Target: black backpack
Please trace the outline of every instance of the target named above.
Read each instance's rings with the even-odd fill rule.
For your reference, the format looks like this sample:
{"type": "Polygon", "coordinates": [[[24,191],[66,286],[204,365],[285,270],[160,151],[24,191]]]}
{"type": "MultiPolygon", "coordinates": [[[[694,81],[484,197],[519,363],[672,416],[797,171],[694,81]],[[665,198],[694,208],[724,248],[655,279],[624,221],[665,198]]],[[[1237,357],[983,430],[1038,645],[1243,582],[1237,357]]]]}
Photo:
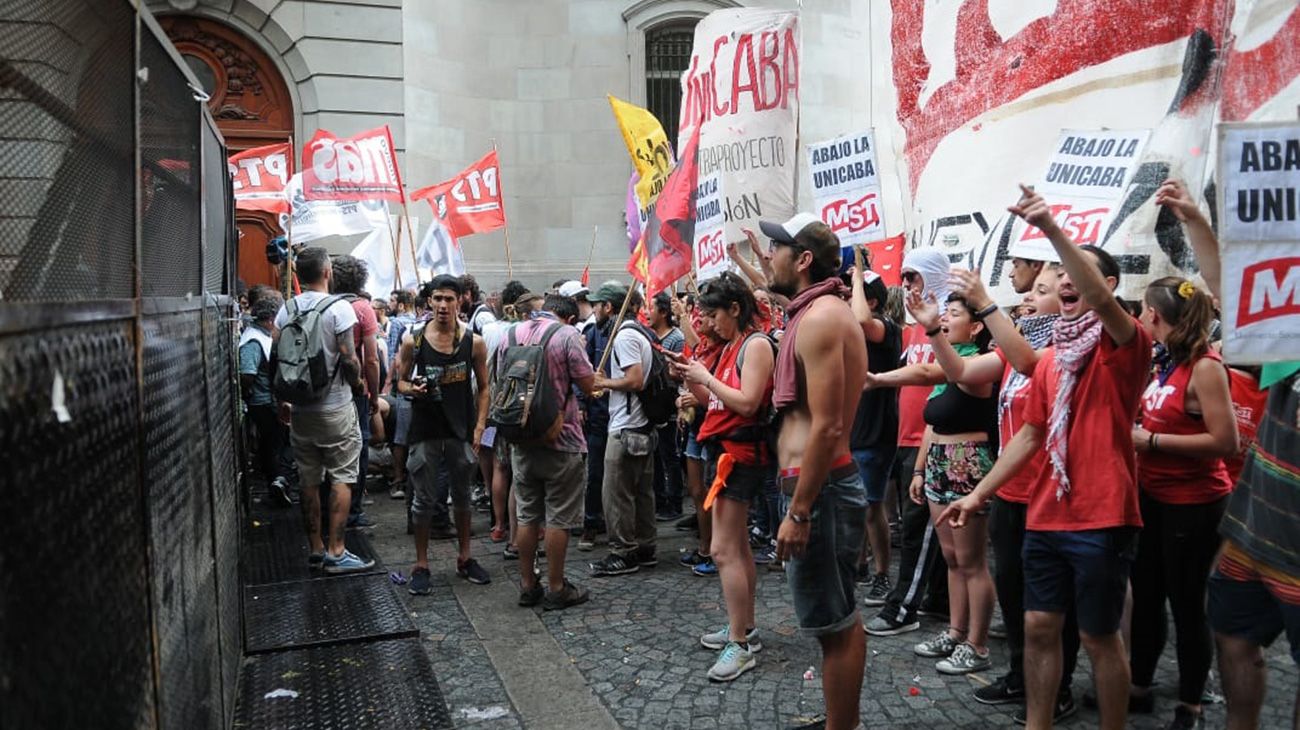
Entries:
{"type": "Polygon", "coordinates": [[[552,322],[537,344],[519,345],[516,336],[516,328],[511,328],[503,347],[496,356],[492,370],[491,397],[488,415],[488,424],[495,427],[499,436],[513,443],[543,443],[551,441],[558,436],[563,426],[566,394],[558,393],[552,384],[546,354],[546,348],[550,340],[564,325],[552,322]]]}
{"type": "MultiPolygon", "coordinates": [[[[670,375],[666,359],[658,347],[659,339],[653,332],[638,322],[624,322],[623,327],[637,332],[651,343],[652,363],[645,387],[635,393],[650,426],[657,427],[665,425],[677,415],[678,384],[670,375]]],[[[619,364],[620,370],[624,366],[619,364]]]]}

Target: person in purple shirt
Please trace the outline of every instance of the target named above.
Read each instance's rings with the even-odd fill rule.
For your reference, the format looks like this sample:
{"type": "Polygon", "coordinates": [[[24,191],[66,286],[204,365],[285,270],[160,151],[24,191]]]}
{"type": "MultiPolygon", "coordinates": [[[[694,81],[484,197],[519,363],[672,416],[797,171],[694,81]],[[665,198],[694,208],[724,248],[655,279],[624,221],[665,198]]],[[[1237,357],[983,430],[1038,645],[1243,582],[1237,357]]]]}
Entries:
{"type": "Polygon", "coordinates": [[[542,310],[516,327],[515,338],[518,344],[538,343],[550,328],[561,328],[546,343],[547,367],[552,386],[564,403],[563,426],[553,442],[535,444],[513,443],[512,461],[518,530],[516,538],[520,561],[521,590],[519,606],[534,606],[541,603],[545,610],[556,610],[587,602],[589,593],[565,578],[564,567],[570,531],[583,526],[584,491],[586,484],[586,441],[580,419],[579,402],[572,387],[589,396],[594,386],[594,372],[587,356],[584,340],[576,328],[564,323],[557,312],[573,308],[572,299],[553,294],[546,296],[542,310]],[[535,547],[544,528],[547,564],[547,589],[534,574],[535,547]]]}

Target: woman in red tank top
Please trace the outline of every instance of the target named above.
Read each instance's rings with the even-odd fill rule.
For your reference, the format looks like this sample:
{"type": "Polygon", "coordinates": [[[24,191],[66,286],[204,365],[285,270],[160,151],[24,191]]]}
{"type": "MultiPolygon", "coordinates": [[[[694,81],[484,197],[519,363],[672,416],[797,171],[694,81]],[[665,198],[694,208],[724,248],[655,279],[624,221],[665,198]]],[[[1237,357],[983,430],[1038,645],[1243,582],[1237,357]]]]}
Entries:
{"type": "Polygon", "coordinates": [[[1141,323],[1156,342],[1155,372],[1141,402],[1141,425],[1133,430],[1133,443],[1136,450],[1143,526],[1131,580],[1134,598],[1131,661],[1133,692],[1146,705],[1157,662],[1166,642],[1166,600],[1171,606],[1177,634],[1180,702],[1172,727],[1193,727],[1200,716],[1201,700],[1212,659],[1212,641],[1205,608],[1209,572],[1219,545],[1218,527],[1232,486],[1223,460],[1237,452],[1238,436],[1226,368],[1218,354],[1209,348],[1209,334],[1214,312],[1210,295],[1184,278],[1166,276],[1148,285],[1141,323]]]}
{"type": "Polygon", "coordinates": [[[748,507],[776,466],[765,439],[772,394],[772,373],[775,361],[774,345],[767,335],[756,330],[755,317],[757,307],[752,291],[738,276],[727,272],[703,286],[697,303],[724,345],[715,369],[674,357],[676,372],[707,411],[697,437],[706,447],[706,483],[712,482],[703,508],[711,511],[713,528],[712,556],[718,570],[729,620],[728,627],[701,636],[701,645],[722,651],[707,676],[714,681],[731,681],[755,666],[755,654],[762,646],[755,629],[754,609],[756,576],[747,527],[748,507]]]}

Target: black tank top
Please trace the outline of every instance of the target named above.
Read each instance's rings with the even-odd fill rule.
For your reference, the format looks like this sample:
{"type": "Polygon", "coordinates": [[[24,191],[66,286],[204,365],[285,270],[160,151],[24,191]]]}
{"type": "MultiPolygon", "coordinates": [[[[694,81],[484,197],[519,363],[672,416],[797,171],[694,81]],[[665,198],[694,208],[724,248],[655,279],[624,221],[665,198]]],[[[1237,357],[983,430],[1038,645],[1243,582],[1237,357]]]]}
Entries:
{"type": "Polygon", "coordinates": [[[927,401],[923,413],[924,422],[933,428],[934,433],[942,435],[953,435],[971,432],[984,432],[989,434],[990,441],[996,439],[997,429],[997,387],[993,388],[989,397],[985,398],[976,397],[964,391],[955,383],[949,383],[941,393],[927,401]]]}
{"type": "Polygon", "coordinates": [[[447,439],[468,440],[477,421],[477,410],[472,385],[473,334],[467,328],[456,350],[450,355],[435,350],[428,338],[433,331],[419,335],[420,345],[416,353],[413,377],[426,377],[426,396],[412,398],[412,418],[408,438],[410,444],[429,439],[447,439]]]}

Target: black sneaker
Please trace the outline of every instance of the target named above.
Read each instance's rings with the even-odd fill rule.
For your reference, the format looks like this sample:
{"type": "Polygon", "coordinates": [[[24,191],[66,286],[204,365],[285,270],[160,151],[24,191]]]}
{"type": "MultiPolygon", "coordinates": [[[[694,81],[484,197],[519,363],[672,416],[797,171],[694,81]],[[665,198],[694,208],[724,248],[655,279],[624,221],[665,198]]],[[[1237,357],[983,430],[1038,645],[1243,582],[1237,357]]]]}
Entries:
{"type": "Polygon", "coordinates": [[[519,558],[519,552],[517,547],[508,543],[502,554],[503,560],[508,561],[517,561],[519,558]]]}
{"type": "Polygon", "coordinates": [[[870,581],[870,586],[864,599],[864,605],[873,607],[885,605],[893,586],[887,573],[880,573],[873,576],[870,581]]]}
{"type": "Polygon", "coordinates": [[[675,529],[685,531],[698,530],[697,514],[693,513],[683,516],[675,525],[675,529]]]}
{"type": "Polygon", "coordinates": [[[946,622],[950,620],[950,614],[947,606],[929,605],[923,604],[917,611],[918,616],[946,622]]]}
{"type": "Polygon", "coordinates": [[[856,568],[855,583],[862,585],[869,585],[871,582],[874,575],[869,564],[861,564],[856,568]]]}
{"type": "Polygon", "coordinates": [[[560,610],[587,602],[589,598],[589,592],[565,579],[563,589],[558,592],[547,592],[542,602],[543,609],[547,611],[560,610]]]}
{"type": "Polygon", "coordinates": [[[531,589],[521,590],[518,601],[518,605],[522,607],[533,607],[538,605],[543,601],[545,593],[544,589],[538,580],[531,589]]]}
{"type": "Polygon", "coordinates": [[[1194,712],[1184,705],[1180,704],[1175,708],[1174,719],[1166,726],[1166,730],[1197,730],[1205,726],[1203,713],[1194,712]]]}
{"type": "Polygon", "coordinates": [[[920,622],[915,619],[907,623],[900,622],[878,615],[869,620],[864,626],[864,630],[867,634],[875,636],[892,636],[919,630],[920,622]]]}
{"type": "Polygon", "coordinates": [[[593,576],[604,577],[622,575],[638,572],[639,564],[617,554],[611,553],[600,561],[588,564],[593,576]]]}
{"type": "Polygon", "coordinates": [[[709,560],[710,556],[701,555],[698,549],[693,549],[682,554],[679,558],[679,563],[684,567],[690,569],[709,560]]]}
{"type": "MultiPolygon", "coordinates": [[[[1058,695],[1055,705],[1053,715],[1053,725],[1057,724],[1073,716],[1078,713],[1078,707],[1074,701],[1071,694],[1058,695]]],[[[1021,707],[1012,713],[1012,718],[1018,725],[1027,725],[1027,707],[1021,707]]]]}
{"type": "Polygon", "coordinates": [[[999,705],[1015,703],[1022,703],[1026,700],[1024,686],[1014,687],[1009,684],[1009,677],[1004,675],[991,684],[977,689],[973,694],[974,698],[980,703],[988,705],[999,705]]]}
{"type": "Polygon", "coordinates": [[[646,549],[638,549],[636,555],[637,565],[641,568],[653,568],[658,566],[658,560],[654,548],[648,548],[646,549]]]}
{"type": "Polygon", "coordinates": [[[481,585],[489,584],[492,580],[486,570],[475,560],[471,558],[462,564],[458,564],[457,571],[458,576],[465,579],[469,582],[474,584],[481,585]]]}
{"type": "Polygon", "coordinates": [[[417,568],[412,572],[408,588],[409,593],[413,595],[429,595],[431,592],[431,575],[429,570],[425,568],[417,568]]]}

